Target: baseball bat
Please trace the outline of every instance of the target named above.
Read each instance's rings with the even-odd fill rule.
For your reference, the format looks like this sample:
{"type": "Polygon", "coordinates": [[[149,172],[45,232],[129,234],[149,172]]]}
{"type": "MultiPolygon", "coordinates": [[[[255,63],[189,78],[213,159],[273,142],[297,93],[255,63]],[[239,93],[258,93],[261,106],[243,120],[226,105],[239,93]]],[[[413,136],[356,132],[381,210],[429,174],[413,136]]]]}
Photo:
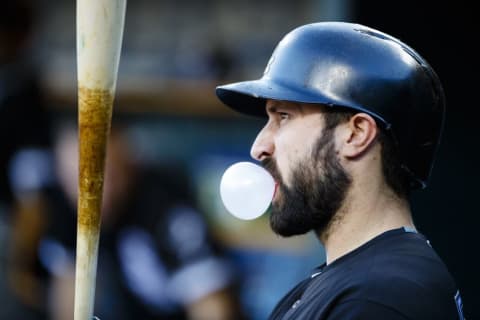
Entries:
{"type": "Polygon", "coordinates": [[[101,214],[105,162],[108,138],[110,131],[112,113],[123,34],[126,0],[77,0],[76,7],[76,29],[78,100],[79,160],[79,172],[77,214],[77,231],[75,285],[74,320],[90,320],[93,316],[99,240],[100,236],[101,214]]]}

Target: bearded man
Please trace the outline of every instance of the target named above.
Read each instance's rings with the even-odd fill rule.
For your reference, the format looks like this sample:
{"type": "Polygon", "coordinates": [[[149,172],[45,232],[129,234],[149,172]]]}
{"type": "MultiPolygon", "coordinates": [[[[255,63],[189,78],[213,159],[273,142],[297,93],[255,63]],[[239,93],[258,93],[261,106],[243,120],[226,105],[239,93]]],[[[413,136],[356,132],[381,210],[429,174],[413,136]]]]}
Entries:
{"type": "Polygon", "coordinates": [[[270,315],[271,320],[302,319],[390,319],[464,319],[460,293],[452,276],[425,236],[416,229],[409,202],[410,191],[427,187],[444,124],[445,98],[440,80],[430,65],[415,50],[396,38],[366,26],[344,22],[321,22],[301,26],[288,33],[278,44],[261,79],[218,86],[215,93],[223,103],[242,113],[266,117],[268,121],[257,137],[251,149],[252,157],[262,163],[276,180],[276,190],[271,208],[270,223],[273,231],[282,236],[294,236],[313,231],[324,246],[326,253],[326,263],[314,270],[310,276],[286,294],[270,315]]]}

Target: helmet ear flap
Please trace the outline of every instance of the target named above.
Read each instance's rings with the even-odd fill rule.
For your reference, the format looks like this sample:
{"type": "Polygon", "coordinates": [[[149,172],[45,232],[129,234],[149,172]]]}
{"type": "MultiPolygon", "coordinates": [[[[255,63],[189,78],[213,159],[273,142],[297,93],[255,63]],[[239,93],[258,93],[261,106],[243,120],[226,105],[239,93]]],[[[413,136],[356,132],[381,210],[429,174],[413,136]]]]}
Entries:
{"type": "Polygon", "coordinates": [[[429,64],[413,49],[396,38],[377,30],[362,25],[343,22],[321,22],[301,26],[291,31],[279,42],[266,67],[261,79],[228,84],[216,87],[216,94],[222,102],[240,112],[257,116],[265,116],[264,108],[266,99],[281,100],[303,103],[314,103],[327,105],[333,108],[347,108],[370,115],[392,136],[394,143],[398,148],[402,166],[411,178],[413,187],[422,188],[426,186],[438,147],[444,124],[445,102],[444,92],[438,77],[429,64]]]}

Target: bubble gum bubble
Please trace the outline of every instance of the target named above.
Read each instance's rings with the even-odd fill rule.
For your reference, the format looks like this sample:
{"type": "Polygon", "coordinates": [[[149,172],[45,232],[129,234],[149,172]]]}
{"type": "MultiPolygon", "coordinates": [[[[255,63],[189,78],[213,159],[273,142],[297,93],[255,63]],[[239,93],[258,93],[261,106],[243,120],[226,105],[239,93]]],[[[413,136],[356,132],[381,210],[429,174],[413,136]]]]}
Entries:
{"type": "Polygon", "coordinates": [[[275,192],[275,182],[272,176],[262,167],[250,162],[239,162],[230,166],[223,174],[220,185],[220,193],[223,203],[228,211],[234,216],[240,219],[247,220],[251,220],[259,217],[266,212],[269,207],[275,192]]]}

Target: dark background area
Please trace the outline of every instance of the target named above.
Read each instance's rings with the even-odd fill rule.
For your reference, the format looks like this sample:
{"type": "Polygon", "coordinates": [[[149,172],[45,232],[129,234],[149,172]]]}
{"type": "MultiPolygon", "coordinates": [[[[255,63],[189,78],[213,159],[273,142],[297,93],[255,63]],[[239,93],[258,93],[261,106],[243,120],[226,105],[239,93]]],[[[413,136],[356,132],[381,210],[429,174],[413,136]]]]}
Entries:
{"type": "Polygon", "coordinates": [[[480,313],[476,305],[480,298],[479,288],[480,284],[478,273],[480,266],[478,256],[478,237],[479,212],[477,203],[479,174],[478,167],[479,146],[476,120],[473,114],[476,108],[478,91],[476,77],[478,69],[478,51],[474,48],[478,36],[477,21],[474,16],[477,12],[470,1],[396,1],[360,0],[353,2],[356,22],[369,25],[393,35],[415,48],[433,66],[443,83],[447,101],[447,111],[445,129],[437,160],[433,170],[429,187],[425,190],[414,195],[413,200],[414,217],[418,228],[428,236],[433,246],[443,258],[456,279],[463,296],[465,317],[469,319],[480,319],[480,313]]]}

